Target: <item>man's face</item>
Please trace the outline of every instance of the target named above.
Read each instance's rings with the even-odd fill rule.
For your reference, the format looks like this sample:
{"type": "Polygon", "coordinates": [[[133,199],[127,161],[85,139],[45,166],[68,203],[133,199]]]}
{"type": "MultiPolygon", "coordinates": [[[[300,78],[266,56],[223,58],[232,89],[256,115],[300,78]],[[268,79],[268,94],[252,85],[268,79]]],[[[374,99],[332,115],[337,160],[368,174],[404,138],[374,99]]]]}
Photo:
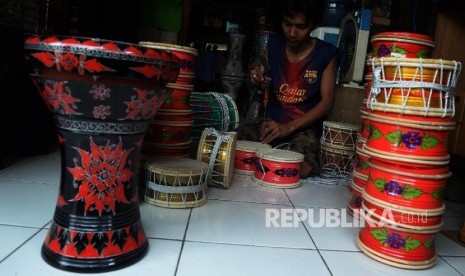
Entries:
{"type": "Polygon", "coordinates": [[[297,14],[292,17],[284,17],[282,22],[282,26],[284,34],[287,40],[289,46],[296,46],[306,40],[309,36],[313,28],[313,24],[310,22],[306,22],[306,17],[302,14],[297,14]]]}

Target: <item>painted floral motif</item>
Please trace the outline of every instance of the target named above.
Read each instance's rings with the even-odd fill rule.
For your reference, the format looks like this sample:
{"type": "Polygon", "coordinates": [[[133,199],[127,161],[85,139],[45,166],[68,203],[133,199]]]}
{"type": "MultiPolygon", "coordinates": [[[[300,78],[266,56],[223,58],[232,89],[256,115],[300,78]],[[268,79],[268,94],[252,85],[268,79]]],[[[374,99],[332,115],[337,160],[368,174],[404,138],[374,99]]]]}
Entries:
{"type": "Polygon", "coordinates": [[[94,106],[93,110],[93,114],[95,119],[102,119],[102,120],[106,119],[106,116],[109,116],[111,113],[110,108],[112,107],[108,106],[101,105],[97,106],[94,106]]]}
{"type": "Polygon", "coordinates": [[[105,84],[94,84],[93,83],[92,88],[89,92],[91,94],[92,94],[94,99],[96,100],[100,100],[102,101],[110,97],[110,95],[111,89],[106,87],[105,84]]]}
{"type": "MultiPolygon", "coordinates": [[[[273,173],[281,177],[294,177],[298,175],[299,174],[299,170],[294,168],[284,168],[280,169],[277,169],[271,173],[273,173]]],[[[254,162],[255,166],[259,172],[266,174],[267,172],[271,171],[268,167],[261,164],[258,160],[258,158],[255,158],[254,162]]]]}
{"type": "Polygon", "coordinates": [[[71,94],[71,90],[66,86],[64,81],[57,82],[55,81],[47,81],[44,86],[44,88],[40,93],[42,97],[50,109],[55,112],[62,114],[71,115],[79,114],[76,112],[78,108],[75,104],[81,100],[72,96],[71,94]]]}
{"type": "Polygon", "coordinates": [[[69,53],[63,54],[59,52],[55,52],[55,54],[48,52],[40,52],[31,54],[34,57],[40,61],[47,67],[49,68],[55,65],[58,72],[64,71],[70,72],[77,68],[78,73],[82,75],[86,73],[86,71],[92,73],[106,71],[114,71],[114,70],[101,64],[96,58],[89,59],[84,55],[79,55],[78,58],[75,54],[69,53]]]}
{"type": "Polygon", "coordinates": [[[299,171],[297,169],[293,168],[284,168],[282,169],[278,169],[274,171],[274,175],[275,174],[282,177],[294,177],[298,175],[299,171]]]}
{"type": "Polygon", "coordinates": [[[81,201],[85,202],[84,213],[91,212],[97,210],[100,216],[105,211],[115,213],[115,208],[116,202],[129,203],[126,197],[124,189],[126,183],[130,181],[133,175],[130,166],[127,162],[129,155],[133,149],[123,150],[121,140],[118,145],[108,143],[104,146],[98,146],[90,137],[90,152],[80,148],[75,148],[78,153],[80,158],[74,158],[75,168],[67,167],[68,171],[73,175],[73,184],[78,191],[72,201],[76,202],[81,201]]]}
{"type": "MultiPolygon", "coordinates": [[[[392,180],[388,181],[384,179],[374,179],[373,183],[378,191],[385,192],[389,195],[394,196],[401,196],[405,199],[412,199],[417,198],[425,194],[429,194],[426,192],[413,186],[408,184],[402,185],[396,181],[392,180]]],[[[438,200],[442,200],[443,196],[444,188],[439,188],[429,195],[438,200]]]]}
{"type": "Polygon", "coordinates": [[[422,242],[413,238],[409,236],[405,238],[400,234],[394,232],[390,233],[385,229],[375,229],[370,231],[371,235],[377,240],[384,246],[389,246],[390,248],[403,250],[406,251],[414,250],[423,245],[428,249],[432,250],[432,242],[429,240],[422,244],[422,242]]]}
{"type": "Polygon", "coordinates": [[[405,133],[399,130],[390,132],[385,135],[377,128],[372,127],[370,134],[371,139],[375,140],[384,137],[387,141],[393,145],[400,147],[404,145],[409,149],[415,150],[419,145],[422,150],[427,150],[436,146],[440,144],[439,139],[426,133],[421,134],[420,132],[416,131],[408,131],[405,133]]]}
{"type": "MultiPolygon", "coordinates": [[[[386,44],[381,44],[379,48],[374,48],[375,56],[379,57],[406,57],[409,52],[409,51],[403,48],[399,47],[395,45],[391,45],[389,48],[386,44]]],[[[419,51],[415,53],[418,58],[427,58],[428,56],[427,51],[425,50],[419,50],[419,51]]]]}
{"type": "Polygon", "coordinates": [[[402,134],[401,139],[404,144],[410,149],[414,149],[418,146],[422,145],[422,140],[424,139],[420,136],[419,132],[413,131],[409,131],[408,133],[402,134]]]}
{"type": "MultiPolygon", "coordinates": [[[[131,101],[125,101],[125,103],[128,107],[126,111],[129,114],[123,119],[131,119],[133,120],[138,119],[151,119],[155,115],[155,111],[158,110],[161,105],[164,101],[164,98],[160,97],[160,94],[156,94],[151,90],[140,89],[134,88],[138,94],[131,97],[131,101]]],[[[160,93],[164,96],[167,96],[166,93],[160,93]]]]}
{"type": "Polygon", "coordinates": [[[361,208],[362,206],[363,198],[360,196],[355,196],[355,199],[354,197],[353,202],[356,208],[361,208]]]}

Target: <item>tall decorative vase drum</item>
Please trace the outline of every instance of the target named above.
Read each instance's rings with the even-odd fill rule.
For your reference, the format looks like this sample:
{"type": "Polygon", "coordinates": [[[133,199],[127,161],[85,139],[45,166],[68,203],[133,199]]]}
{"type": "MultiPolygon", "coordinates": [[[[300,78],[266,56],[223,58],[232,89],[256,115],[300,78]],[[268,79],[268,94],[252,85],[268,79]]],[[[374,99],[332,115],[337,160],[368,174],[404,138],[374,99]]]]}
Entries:
{"type": "Polygon", "coordinates": [[[141,223],[137,187],[137,172],[143,138],[152,118],[169,94],[165,84],[176,80],[179,73],[178,57],[164,51],[155,50],[131,44],[97,39],[79,37],[33,36],[26,37],[25,46],[26,63],[31,68],[30,76],[53,116],[57,129],[61,153],[61,175],[59,193],[53,220],[42,247],[42,255],[46,262],[60,269],[81,272],[98,272],[114,270],[130,265],[143,257],[148,250],[148,242],[141,223]]]}
{"type": "Polygon", "coordinates": [[[243,48],[245,41],[246,36],[242,34],[229,33],[230,44],[229,55],[227,64],[224,70],[220,75],[224,90],[224,93],[230,96],[235,100],[236,100],[238,92],[240,88],[243,84],[245,80],[246,75],[243,67],[242,60],[242,54],[243,48]]]}

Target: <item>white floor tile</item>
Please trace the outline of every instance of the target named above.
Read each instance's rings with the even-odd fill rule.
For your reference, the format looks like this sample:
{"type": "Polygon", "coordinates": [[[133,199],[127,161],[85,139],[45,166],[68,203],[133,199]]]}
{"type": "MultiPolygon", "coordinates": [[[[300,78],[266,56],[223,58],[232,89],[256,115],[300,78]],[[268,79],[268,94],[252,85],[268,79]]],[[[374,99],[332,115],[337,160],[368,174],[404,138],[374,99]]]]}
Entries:
{"type": "Polygon", "coordinates": [[[439,258],[438,263],[434,266],[428,269],[420,270],[411,270],[394,267],[377,261],[361,252],[326,251],[321,251],[321,253],[334,276],[360,275],[381,276],[400,276],[398,275],[407,276],[413,275],[424,276],[433,276],[444,275],[451,276],[460,275],[454,268],[439,258]]]}
{"type": "Polygon", "coordinates": [[[318,249],[335,250],[358,251],[359,250],[356,244],[356,238],[360,230],[362,222],[356,220],[343,209],[328,209],[313,208],[309,209],[301,209],[306,211],[307,220],[303,220],[315,244],[318,249]]]}
{"type": "MultiPolygon", "coordinates": [[[[106,273],[97,273],[99,274],[86,273],[85,275],[109,275],[113,276],[146,275],[174,275],[178,259],[181,246],[181,242],[176,241],[157,240],[153,239],[149,241],[149,250],[147,255],[137,263],[122,269],[106,273]]],[[[47,232],[44,230],[37,235],[13,254],[0,264],[0,275],[5,276],[17,276],[44,275],[53,276],[76,275],[83,275],[82,273],[76,273],[59,270],[47,264],[41,257],[41,247],[47,232]]]]}
{"type": "Polygon", "coordinates": [[[40,184],[25,182],[17,182],[9,180],[0,179],[0,224],[1,224],[36,227],[43,227],[46,223],[52,219],[55,210],[58,193],[58,186],[54,185],[40,184]]]}
{"type": "Polygon", "coordinates": [[[169,209],[155,206],[144,202],[140,206],[141,218],[146,236],[153,238],[160,238],[182,240],[185,234],[190,212],[190,209],[169,209]]]}
{"type": "Polygon", "coordinates": [[[245,202],[260,203],[265,203],[285,205],[290,205],[289,199],[282,189],[276,189],[262,186],[254,183],[249,177],[234,175],[233,178],[233,182],[229,189],[224,189],[212,187],[208,189],[208,199],[215,199],[235,201],[245,202]]]}
{"type": "Polygon", "coordinates": [[[461,256],[465,257],[465,246],[463,246],[459,244],[455,241],[447,237],[440,233],[436,236],[435,242],[436,250],[436,251],[438,255],[445,256],[461,256]]]}
{"type": "Polygon", "coordinates": [[[350,201],[351,197],[347,187],[343,186],[326,186],[309,183],[304,183],[301,187],[294,189],[286,189],[285,191],[295,206],[310,207],[333,208],[346,208],[350,201]]]}
{"type": "Polygon", "coordinates": [[[39,183],[54,184],[59,184],[60,180],[61,167],[60,160],[54,159],[41,158],[30,162],[24,162],[15,166],[10,169],[0,172],[0,179],[12,179],[22,181],[39,183]]]}
{"type": "Polygon", "coordinates": [[[442,257],[442,259],[453,267],[458,271],[463,274],[465,274],[465,257],[442,257]]]}
{"type": "Polygon", "coordinates": [[[291,276],[308,275],[330,275],[327,268],[318,253],[314,250],[275,248],[244,246],[190,242],[186,242],[183,249],[183,252],[178,269],[177,276],[190,276],[195,275],[210,276],[215,276],[219,275],[226,276],[256,276],[261,275],[274,276],[293,275],[291,276]]]}
{"type": "Polygon", "coordinates": [[[28,239],[34,234],[41,229],[35,228],[28,228],[24,227],[10,226],[0,225],[0,261],[20,246],[28,239]]]}
{"type": "Polygon", "coordinates": [[[302,224],[298,223],[296,227],[266,227],[266,209],[272,210],[278,212],[282,209],[290,210],[289,206],[222,201],[210,200],[207,204],[198,209],[193,209],[185,240],[250,245],[313,249],[315,247],[302,224]]]}

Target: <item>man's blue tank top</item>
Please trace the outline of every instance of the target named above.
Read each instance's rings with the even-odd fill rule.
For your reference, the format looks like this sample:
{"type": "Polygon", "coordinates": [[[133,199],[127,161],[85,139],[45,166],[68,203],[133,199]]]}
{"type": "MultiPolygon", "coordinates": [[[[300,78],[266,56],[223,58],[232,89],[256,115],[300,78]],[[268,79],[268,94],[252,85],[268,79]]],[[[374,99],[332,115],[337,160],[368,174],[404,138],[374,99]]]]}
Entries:
{"type": "Polygon", "coordinates": [[[314,48],[307,57],[295,63],[290,63],[286,57],[285,48],[285,37],[282,35],[277,35],[270,38],[268,44],[268,60],[271,70],[267,73],[272,79],[266,112],[266,116],[280,123],[288,123],[300,117],[317,104],[321,99],[320,91],[322,75],[332,58],[336,55],[337,49],[334,45],[318,39],[316,39],[316,43],[314,48]]]}

